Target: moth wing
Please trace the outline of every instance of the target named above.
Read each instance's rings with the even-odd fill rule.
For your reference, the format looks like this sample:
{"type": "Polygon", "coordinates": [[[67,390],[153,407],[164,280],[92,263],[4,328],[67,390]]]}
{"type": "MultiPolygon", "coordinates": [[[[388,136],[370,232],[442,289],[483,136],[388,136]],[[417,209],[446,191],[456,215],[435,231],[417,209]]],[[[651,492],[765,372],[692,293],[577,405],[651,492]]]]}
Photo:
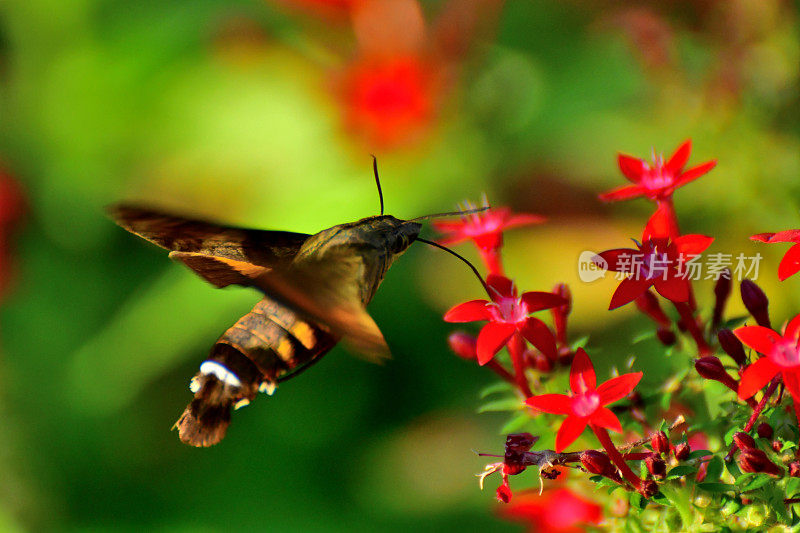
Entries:
{"type": "Polygon", "coordinates": [[[361,302],[359,289],[353,281],[364,266],[357,258],[345,258],[341,261],[312,263],[284,270],[256,267],[249,263],[226,258],[173,252],[170,256],[185,263],[214,285],[223,286],[233,283],[252,286],[281,301],[342,338],[356,352],[362,354],[369,360],[377,362],[389,356],[388,346],[380,330],[361,302]]]}
{"type": "MultiPolygon", "coordinates": [[[[128,231],[172,252],[183,252],[198,255],[221,257],[268,268],[284,268],[289,265],[309,235],[300,233],[248,229],[217,224],[197,219],[187,218],[152,209],[132,205],[118,204],[108,208],[108,213],[117,224],[128,231]]],[[[190,264],[194,260],[185,263],[192,268],[190,264]]]]}

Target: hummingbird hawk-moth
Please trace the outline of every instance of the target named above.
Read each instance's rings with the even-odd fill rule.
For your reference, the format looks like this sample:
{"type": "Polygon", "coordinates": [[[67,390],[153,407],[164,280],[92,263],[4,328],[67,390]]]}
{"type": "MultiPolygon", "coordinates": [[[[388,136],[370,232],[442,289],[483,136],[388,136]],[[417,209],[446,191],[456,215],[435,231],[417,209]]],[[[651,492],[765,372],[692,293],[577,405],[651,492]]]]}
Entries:
{"type": "Polygon", "coordinates": [[[219,288],[234,285],[253,287],[264,293],[262,299],[218,339],[190,383],[194,397],[176,423],[180,439],[190,445],[204,447],[216,444],[225,436],[231,417],[231,410],[247,405],[261,392],[272,394],[277,384],[314,363],[343,339],[355,350],[373,358],[388,355],[388,347],[379,329],[365,309],[372,298],[391,263],[417,239],[435,245],[418,237],[422,226],[417,220],[401,220],[383,213],[383,200],[376,168],[374,164],[382,214],[328,228],[313,235],[299,233],[238,228],[169,214],[152,209],[122,204],[109,207],[109,214],[121,227],[169,251],[169,257],[184,264],[204,279],[219,288]]]}

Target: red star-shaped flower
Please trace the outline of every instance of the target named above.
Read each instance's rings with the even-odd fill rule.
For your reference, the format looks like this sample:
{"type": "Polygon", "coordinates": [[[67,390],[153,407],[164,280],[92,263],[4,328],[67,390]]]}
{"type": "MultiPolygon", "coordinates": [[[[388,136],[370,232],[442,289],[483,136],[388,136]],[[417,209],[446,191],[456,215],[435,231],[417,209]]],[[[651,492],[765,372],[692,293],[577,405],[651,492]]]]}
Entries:
{"type": "Polygon", "coordinates": [[[602,252],[595,257],[595,262],[599,267],[631,275],[620,283],[613,296],[608,309],[614,309],[635,300],[652,286],[664,297],[674,302],[687,302],[690,294],[689,273],[686,269],[687,262],[703,252],[713,242],[713,238],[696,234],[673,237],[677,232],[669,215],[669,206],[661,204],[645,227],[639,249],[613,249],[602,252]]]}
{"type": "Polygon", "coordinates": [[[433,222],[434,227],[440,231],[446,233],[439,241],[443,244],[455,244],[471,239],[479,249],[487,250],[501,247],[503,240],[503,231],[520,226],[541,223],[545,218],[537,215],[523,213],[513,214],[509,208],[494,208],[464,216],[459,221],[439,221],[433,222]]]}
{"type": "Polygon", "coordinates": [[[529,530],[541,533],[545,532],[556,533],[580,533],[586,531],[584,525],[589,524],[598,524],[602,519],[602,508],[599,504],[578,495],[566,488],[559,488],[554,490],[549,490],[540,495],[537,490],[519,494],[511,504],[501,507],[501,514],[507,518],[526,522],[532,528],[529,530]]]}
{"type": "Polygon", "coordinates": [[[600,195],[600,200],[611,201],[625,200],[643,196],[655,201],[670,198],[675,190],[708,172],[716,165],[716,160],[709,161],[684,171],[687,162],[691,151],[691,140],[686,140],[665,163],[662,156],[654,156],[652,165],[639,158],[624,154],[619,154],[618,161],[620,169],[625,177],[634,184],[618,188],[600,195]]]}
{"type": "Polygon", "coordinates": [[[510,341],[515,334],[520,334],[552,360],[557,356],[554,336],[544,322],[528,315],[534,312],[559,306],[567,303],[565,299],[553,293],[536,291],[526,292],[520,296],[511,280],[501,275],[489,275],[487,279],[491,300],[474,300],[455,306],[445,314],[444,320],[448,322],[467,322],[485,320],[489,321],[479,333],[477,344],[477,356],[479,364],[483,365],[490,361],[498,351],[510,341]]]}
{"type": "Polygon", "coordinates": [[[571,395],[555,394],[534,395],[526,400],[528,406],[547,413],[567,415],[556,436],[555,451],[560,452],[576,440],[588,424],[612,430],[618,433],[622,431],[620,422],[614,413],[604,406],[624,398],[635,388],[642,376],[641,372],[625,374],[611,379],[597,387],[595,372],[591,361],[583,348],[579,348],[576,352],[570,371],[570,381],[571,395]]]}
{"type": "Polygon", "coordinates": [[[800,271],[800,229],[794,230],[786,230],[774,233],[767,233],[757,234],[750,237],[751,240],[768,243],[787,242],[796,243],[789,248],[780,262],[778,270],[778,278],[782,281],[800,271]]]}
{"type": "Polygon", "coordinates": [[[746,326],[733,330],[735,334],[745,345],[766,356],[756,360],[743,371],[738,391],[739,398],[746,399],[751,397],[762,388],[775,376],[780,373],[786,388],[796,402],[800,402],[800,347],[798,343],[800,335],[800,315],[796,315],[788,324],[782,335],[769,328],[761,326],[746,326]]]}

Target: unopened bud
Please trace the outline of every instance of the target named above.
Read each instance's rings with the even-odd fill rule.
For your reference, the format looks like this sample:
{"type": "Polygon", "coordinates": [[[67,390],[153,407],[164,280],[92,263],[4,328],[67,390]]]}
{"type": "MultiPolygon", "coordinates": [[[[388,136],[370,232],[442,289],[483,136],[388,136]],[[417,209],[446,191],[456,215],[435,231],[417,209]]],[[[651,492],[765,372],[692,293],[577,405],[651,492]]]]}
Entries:
{"type": "Polygon", "coordinates": [[[783,446],[781,442],[777,440],[774,440],[771,445],[771,449],[772,448],[774,452],[779,453],[781,452],[783,446]]]}
{"type": "Polygon", "coordinates": [[[669,329],[671,326],[671,322],[669,318],[660,307],[658,300],[654,294],[648,290],[635,300],[635,304],[639,310],[650,318],[661,328],[669,329]]]}
{"type": "Polygon", "coordinates": [[[616,470],[607,455],[601,452],[594,450],[587,450],[581,453],[580,458],[581,463],[588,472],[599,475],[607,476],[615,474],[616,470]]]}
{"type": "Polygon", "coordinates": [[[477,338],[463,331],[458,331],[451,333],[448,337],[448,343],[451,350],[458,356],[468,360],[473,360],[477,359],[477,338]]]}
{"type": "Polygon", "coordinates": [[[712,319],[712,326],[715,327],[720,324],[726,303],[730,295],[732,286],[730,269],[726,268],[721,271],[714,288],[715,302],[712,319]]]}
{"type": "Polygon", "coordinates": [[[526,432],[527,433],[519,433],[507,435],[505,446],[506,451],[513,449],[523,451],[527,451],[538,441],[539,437],[538,437],[526,432]]]}
{"type": "Polygon", "coordinates": [[[554,366],[553,362],[543,354],[537,350],[530,350],[528,353],[528,359],[530,363],[534,368],[540,372],[544,373],[548,373],[552,371],[554,366]]]}
{"type": "Polygon", "coordinates": [[[757,429],[757,433],[759,437],[767,439],[771,438],[773,434],[773,429],[771,425],[765,422],[763,422],[758,425],[757,429]]]}
{"type": "Polygon", "coordinates": [[[794,461],[789,464],[789,475],[792,477],[800,477],[800,462],[794,461]]]}
{"type": "Polygon", "coordinates": [[[663,479],[666,475],[666,465],[665,461],[655,454],[651,454],[645,458],[645,462],[648,472],[654,477],[658,479],[663,479]]]}
{"type": "Polygon", "coordinates": [[[669,346],[673,345],[677,341],[677,337],[675,333],[671,329],[659,328],[656,332],[656,336],[661,343],[665,346],[669,346]]]}
{"type": "Polygon", "coordinates": [[[743,472],[752,473],[758,473],[762,472],[777,476],[782,475],[783,470],[772,462],[762,450],[753,448],[746,448],[741,450],[738,460],[739,467],[743,472]]]}
{"type": "Polygon", "coordinates": [[[660,431],[651,437],[650,443],[653,450],[654,451],[659,454],[668,453],[670,448],[669,440],[665,432],[660,431]]]}
{"type": "Polygon", "coordinates": [[[720,382],[724,384],[732,390],[737,390],[738,384],[725,370],[720,360],[715,356],[704,356],[695,361],[695,367],[697,371],[702,377],[720,382]]]}
{"type": "Polygon", "coordinates": [[[756,444],[754,439],[749,435],[743,432],[738,432],[733,435],[733,442],[739,450],[752,449],[756,448],[756,444]]]}
{"type": "Polygon", "coordinates": [[[721,348],[741,367],[746,364],[747,360],[743,345],[741,342],[731,330],[727,329],[722,329],[718,331],[717,335],[721,348]]]}
{"type": "Polygon", "coordinates": [[[572,301],[571,292],[566,284],[560,283],[554,287],[552,292],[557,295],[562,297],[567,303],[551,309],[557,342],[559,346],[563,346],[567,344],[567,320],[572,308],[572,301]]]}
{"type": "Polygon", "coordinates": [[[751,280],[746,279],[741,282],[740,286],[742,301],[747,309],[759,325],[770,328],[771,325],[768,313],[768,299],[762,289],[751,280]]]}
{"type": "Polygon", "coordinates": [[[657,484],[654,480],[650,479],[642,480],[638,492],[645,498],[651,498],[657,494],[659,489],[657,484]]]}
{"type": "Polygon", "coordinates": [[[677,460],[682,461],[688,459],[691,453],[691,448],[689,444],[684,442],[679,444],[675,448],[674,455],[677,460]]]}

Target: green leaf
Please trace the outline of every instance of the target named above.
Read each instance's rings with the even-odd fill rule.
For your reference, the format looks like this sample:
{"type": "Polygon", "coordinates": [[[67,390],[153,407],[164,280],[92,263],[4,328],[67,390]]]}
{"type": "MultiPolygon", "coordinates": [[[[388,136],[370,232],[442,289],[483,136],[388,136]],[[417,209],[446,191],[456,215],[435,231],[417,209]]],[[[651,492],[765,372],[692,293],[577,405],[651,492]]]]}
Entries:
{"type": "Polygon", "coordinates": [[[783,492],[778,488],[776,484],[772,483],[764,485],[762,490],[766,496],[766,500],[768,505],[784,523],[788,523],[790,519],[787,507],[784,502],[783,492]]]}
{"type": "Polygon", "coordinates": [[[667,475],[667,479],[671,479],[675,478],[694,474],[698,471],[697,467],[690,465],[680,465],[673,468],[669,471],[667,475]]]}
{"type": "Polygon", "coordinates": [[[722,459],[718,456],[714,456],[708,463],[705,480],[708,482],[713,482],[718,481],[722,473],[724,468],[724,464],[722,459]]]}
{"type": "Polygon", "coordinates": [[[734,482],[739,487],[742,492],[750,491],[758,489],[769,483],[774,482],[774,479],[770,476],[766,474],[752,474],[753,478],[745,479],[748,475],[742,476],[734,482]]]}
{"type": "Polygon", "coordinates": [[[702,483],[698,483],[697,486],[699,488],[706,491],[715,493],[732,492],[736,492],[736,486],[730,484],[714,482],[704,482],[702,483]]]}
{"type": "Polygon", "coordinates": [[[512,384],[504,381],[500,381],[487,386],[482,389],[479,394],[479,398],[485,398],[490,395],[513,390],[512,384]]]}
{"type": "Polygon", "coordinates": [[[515,398],[508,398],[494,401],[484,404],[478,409],[478,413],[501,411],[516,411],[521,409],[524,405],[522,401],[518,398],[514,397],[515,398]]]}
{"type": "Polygon", "coordinates": [[[651,339],[655,337],[655,330],[647,330],[636,335],[631,339],[631,344],[637,344],[646,340],[651,339]]]}
{"type": "Polygon", "coordinates": [[[690,453],[689,459],[695,459],[711,455],[713,455],[712,451],[706,450],[695,450],[690,453]]]}
{"type": "Polygon", "coordinates": [[[572,343],[571,348],[574,351],[578,349],[579,348],[584,348],[588,342],[589,338],[588,334],[578,339],[572,343]]]}
{"type": "Polygon", "coordinates": [[[518,432],[531,422],[531,417],[525,410],[516,414],[501,428],[500,433],[502,434],[506,434],[518,432]]]}
{"type": "Polygon", "coordinates": [[[786,483],[784,489],[787,497],[794,497],[796,493],[800,487],[800,478],[791,477],[786,483]]]}

